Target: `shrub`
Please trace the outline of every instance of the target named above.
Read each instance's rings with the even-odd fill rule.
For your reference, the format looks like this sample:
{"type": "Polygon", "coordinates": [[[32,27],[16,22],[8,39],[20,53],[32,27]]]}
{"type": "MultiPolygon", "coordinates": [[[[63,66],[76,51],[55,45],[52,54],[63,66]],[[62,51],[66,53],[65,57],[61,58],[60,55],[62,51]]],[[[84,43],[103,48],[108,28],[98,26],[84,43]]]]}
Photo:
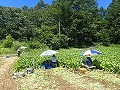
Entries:
{"type": "Polygon", "coordinates": [[[41,49],[48,48],[46,44],[41,43],[37,41],[38,42],[31,41],[28,43],[31,49],[41,49]]]}
{"type": "Polygon", "coordinates": [[[65,35],[64,34],[60,34],[60,36],[58,35],[54,35],[54,36],[51,42],[52,44],[52,48],[58,50],[56,49],[63,48],[68,48],[68,42],[69,38],[65,35]]]}
{"type": "Polygon", "coordinates": [[[8,36],[7,34],[5,41],[4,39],[3,44],[4,48],[11,48],[11,47],[13,44],[13,40],[14,40],[10,34],[8,36]]]}
{"type": "Polygon", "coordinates": [[[29,43],[24,42],[14,41],[13,44],[13,46],[11,47],[13,51],[15,51],[22,46],[23,46],[27,47],[26,51],[29,51],[30,49],[29,45],[27,44],[29,43]]]}

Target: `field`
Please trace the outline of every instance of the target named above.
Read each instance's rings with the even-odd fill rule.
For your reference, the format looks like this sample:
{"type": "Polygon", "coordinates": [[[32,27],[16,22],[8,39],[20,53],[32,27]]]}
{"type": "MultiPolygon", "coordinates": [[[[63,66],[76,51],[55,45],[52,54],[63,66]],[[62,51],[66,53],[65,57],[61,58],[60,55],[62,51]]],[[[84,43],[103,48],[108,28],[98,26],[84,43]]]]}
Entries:
{"type": "MultiPolygon", "coordinates": [[[[45,56],[41,57],[40,54],[45,50],[39,49],[41,50],[31,50],[31,52],[26,52],[23,54],[21,56],[13,66],[15,71],[24,71],[26,75],[26,76],[22,78],[19,78],[13,79],[18,82],[17,84],[19,85],[17,89],[19,88],[19,90],[101,90],[119,90],[120,88],[120,76],[119,72],[120,66],[120,55],[119,57],[120,50],[120,46],[118,45],[111,45],[113,46],[106,47],[102,46],[87,48],[82,49],[78,48],[73,48],[56,50],[59,52],[56,55],[57,59],[58,58],[60,65],[59,67],[50,69],[41,69],[40,66],[42,62],[51,58],[51,56],[45,56]],[[85,74],[80,73],[78,70],[81,66],[81,61],[86,58],[80,55],[81,52],[88,50],[89,49],[95,49],[102,52],[102,54],[93,56],[92,57],[95,66],[96,64],[97,68],[97,69],[92,70],[85,74]],[[34,72],[35,73],[29,74],[26,73],[26,69],[27,67],[31,67],[33,66],[35,67],[34,72]]],[[[7,58],[6,61],[8,60],[7,58]]]]}
{"type": "MultiPolygon", "coordinates": [[[[108,47],[101,46],[88,48],[81,49],[77,48],[61,49],[56,51],[59,52],[56,55],[57,59],[58,57],[59,64],[60,66],[68,68],[72,68],[72,69],[76,70],[81,67],[81,62],[86,58],[82,56],[80,56],[80,53],[89,49],[94,49],[102,52],[102,54],[100,55],[96,55],[92,56],[93,64],[94,65],[98,68],[97,69],[105,70],[117,73],[120,73],[120,55],[119,57],[120,49],[120,45],[115,45],[117,46],[112,45],[108,47]]],[[[18,62],[15,64],[14,69],[17,71],[24,69],[28,67],[34,66],[36,67],[40,67],[41,63],[46,60],[48,60],[52,57],[51,56],[47,56],[41,57],[40,54],[45,50],[39,49],[41,50],[32,50],[32,51],[28,53],[28,52],[23,54],[18,62]]]]}

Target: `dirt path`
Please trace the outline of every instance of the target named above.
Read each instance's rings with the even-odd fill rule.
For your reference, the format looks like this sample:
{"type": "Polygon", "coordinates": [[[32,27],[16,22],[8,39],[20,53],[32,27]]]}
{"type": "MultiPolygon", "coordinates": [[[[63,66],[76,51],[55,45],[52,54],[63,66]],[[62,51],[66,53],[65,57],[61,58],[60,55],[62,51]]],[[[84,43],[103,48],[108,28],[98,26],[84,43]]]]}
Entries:
{"type": "MultiPolygon", "coordinates": [[[[50,79],[53,81],[55,81],[54,85],[55,84],[54,90],[57,88],[59,90],[86,90],[84,88],[75,86],[74,84],[71,84],[65,80],[63,78],[61,75],[54,74],[51,70],[47,70],[46,74],[50,75],[49,76],[49,80],[50,79]]],[[[44,88],[43,87],[43,89],[44,89],[44,88]]]]}
{"type": "MultiPolygon", "coordinates": [[[[106,72],[106,73],[102,71],[102,73],[101,75],[99,70],[95,71],[91,71],[89,74],[85,75],[75,72],[75,73],[70,70],[69,70],[62,68],[58,69],[60,68],[57,69],[56,67],[56,69],[48,70],[46,72],[48,75],[50,77],[53,77],[53,80],[55,80],[55,82],[57,85],[57,87],[59,86],[58,90],[101,90],[99,89],[104,90],[120,90],[120,78],[119,78],[113,75],[116,75],[114,73],[112,76],[112,74],[106,72]],[[100,76],[97,76],[98,72],[100,76]],[[95,78],[96,77],[98,78],[95,78]],[[109,80],[110,79],[112,80],[109,80]]],[[[57,90],[55,89],[53,89],[53,90],[57,90]]],[[[50,79],[52,78],[50,78],[48,78],[50,79]]]]}
{"type": "Polygon", "coordinates": [[[14,62],[19,58],[17,57],[13,57],[7,58],[3,56],[4,57],[0,57],[0,90],[17,90],[18,86],[18,79],[13,79],[11,76],[12,72],[13,74],[12,66],[14,62]]]}
{"type": "Polygon", "coordinates": [[[26,75],[26,78],[21,78],[20,82],[21,84],[21,89],[28,90],[120,90],[120,78],[119,78],[115,76],[110,74],[110,75],[106,73],[105,75],[103,72],[101,73],[98,71],[93,71],[91,72],[87,75],[80,74],[76,73],[73,72],[68,70],[68,69],[63,68],[59,67],[61,68],[47,69],[48,70],[40,69],[36,69],[34,73],[26,75]],[[96,74],[99,73],[98,75],[96,74]]]}

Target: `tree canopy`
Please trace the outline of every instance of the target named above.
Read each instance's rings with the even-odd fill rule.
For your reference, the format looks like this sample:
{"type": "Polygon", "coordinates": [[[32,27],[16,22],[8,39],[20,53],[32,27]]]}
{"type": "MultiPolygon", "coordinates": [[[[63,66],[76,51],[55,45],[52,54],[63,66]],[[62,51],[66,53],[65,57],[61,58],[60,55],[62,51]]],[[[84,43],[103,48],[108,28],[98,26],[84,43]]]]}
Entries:
{"type": "Polygon", "coordinates": [[[106,10],[102,7],[98,8],[98,6],[96,0],[53,0],[53,2],[51,5],[47,4],[45,4],[43,0],[40,0],[37,4],[36,6],[29,8],[25,5],[21,8],[6,7],[0,6],[0,40],[2,40],[6,39],[6,36],[11,35],[14,40],[21,41],[35,41],[46,44],[46,45],[51,46],[56,48],[63,47],[70,47],[77,46],[82,47],[92,45],[94,45],[94,43],[100,43],[104,45],[108,45],[111,43],[116,44],[120,44],[120,1],[118,0],[112,0],[112,2],[106,10]]]}

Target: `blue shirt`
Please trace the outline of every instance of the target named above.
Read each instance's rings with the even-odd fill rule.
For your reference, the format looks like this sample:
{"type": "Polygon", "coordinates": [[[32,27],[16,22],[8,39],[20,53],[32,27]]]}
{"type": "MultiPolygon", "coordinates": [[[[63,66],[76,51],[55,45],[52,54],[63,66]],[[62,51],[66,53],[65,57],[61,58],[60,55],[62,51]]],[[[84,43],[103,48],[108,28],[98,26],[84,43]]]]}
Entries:
{"type": "Polygon", "coordinates": [[[89,57],[87,57],[87,59],[83,61],[86,65],[91,66],[92,66],[92,59],[89,57]]]}

